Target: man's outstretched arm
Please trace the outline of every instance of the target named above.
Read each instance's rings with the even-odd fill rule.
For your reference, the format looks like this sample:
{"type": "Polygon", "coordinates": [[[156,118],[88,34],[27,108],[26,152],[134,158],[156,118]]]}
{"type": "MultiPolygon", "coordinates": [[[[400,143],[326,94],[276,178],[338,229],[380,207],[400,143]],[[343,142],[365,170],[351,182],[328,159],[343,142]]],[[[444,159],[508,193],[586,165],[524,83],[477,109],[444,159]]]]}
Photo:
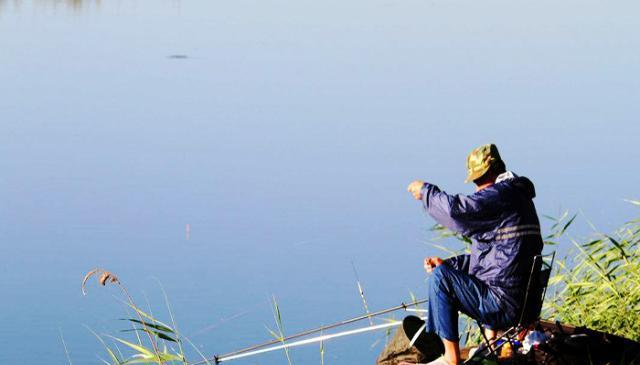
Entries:
{"type": "Polygon", "coordinates": [[[439,189],[436,185],[417,180],[413,182],[409,185],[408,189],[417,200],[421,200],[424,208],[435,221],[455,232],[470,236],[475,232],[493,224],[498,217],[499,205],[490,197],[475,194],[471,196],[460,195],[451,195],[439,189]]]}

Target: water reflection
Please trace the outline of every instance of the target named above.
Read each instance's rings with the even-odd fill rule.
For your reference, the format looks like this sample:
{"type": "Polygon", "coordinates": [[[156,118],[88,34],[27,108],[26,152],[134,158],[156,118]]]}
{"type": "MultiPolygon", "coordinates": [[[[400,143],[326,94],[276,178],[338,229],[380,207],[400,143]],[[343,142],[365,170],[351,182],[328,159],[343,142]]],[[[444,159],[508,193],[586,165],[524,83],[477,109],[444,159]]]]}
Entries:
{"type": "MultiPolygon", "coordinates": [[[[114,6],[119,7],[123,5],[131,4],[135,5],[137,3],[130,1],[112,0],[107,2],[102,0],[0,0],[0,15],[11,12],[16,13],[26,10],[46,11],[51,11],[55,12],[59,10],[65,11],[69,11],[73,13],[81,13],[93,10],[99,10],[103,6],[114,6]]],[[[164,3],[169,4],[175,10],[180,11],[181,0],[171,0],[164,3]]]]}
{"type": "Polygon", "coordinates": [[[34,0],[30,1],[18,0],[0,0],[0,12],[4,13],[5,12],[12,11],[16,12],[24,9],[25,8],[29,8],[47,10],[56,10],[60,9],[71,10],[74,12],[79,12],[88,9],[95,9],[100,7],[102,2],[101,0],[34,0]]]}

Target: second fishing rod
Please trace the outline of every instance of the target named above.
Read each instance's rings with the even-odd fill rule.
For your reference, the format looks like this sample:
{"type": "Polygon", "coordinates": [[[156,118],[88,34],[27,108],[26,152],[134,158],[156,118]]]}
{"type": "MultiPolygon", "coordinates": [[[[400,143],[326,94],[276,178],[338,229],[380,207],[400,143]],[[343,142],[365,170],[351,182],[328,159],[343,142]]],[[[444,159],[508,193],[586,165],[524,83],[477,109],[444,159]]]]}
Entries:
{"type": "MultiPolygon", "coordinates": [[[[226,358],[247,352],[257,350],[265,347],[310,335],[353,323],[363,320],[378,316],[399,310],[405,309],[406,311],[409,307],[413,307],[427,302],[429,300],[426,298],[414,301],[405,304],[404,302],[399,305],[374,312],[338,322],[328,325],[322,326],[295,334],[280,339],[276,339],[244,348],[238,350],[214,357],[213,362],[217,358],[226,358]]],[[[198,365],[206,363],[206,361],[200,361],[191,365],[198,365]]]]}

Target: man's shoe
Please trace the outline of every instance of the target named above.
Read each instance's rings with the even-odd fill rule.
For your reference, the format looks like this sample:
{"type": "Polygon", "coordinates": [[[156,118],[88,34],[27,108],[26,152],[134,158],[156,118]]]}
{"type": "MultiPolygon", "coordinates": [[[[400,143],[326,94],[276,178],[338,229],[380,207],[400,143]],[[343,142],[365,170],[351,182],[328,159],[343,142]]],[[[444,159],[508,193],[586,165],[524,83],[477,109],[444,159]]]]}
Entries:
{"type": "Polygon", "coordinates": [[[432,361],[438,359],[444,352],[444,345],[438,335],[434,333],[425,331],[425,321],[415,316],[406,316],[403,321],[403,329],[408,339],[417,350],[424,355],[426,361],[432,361]]]}

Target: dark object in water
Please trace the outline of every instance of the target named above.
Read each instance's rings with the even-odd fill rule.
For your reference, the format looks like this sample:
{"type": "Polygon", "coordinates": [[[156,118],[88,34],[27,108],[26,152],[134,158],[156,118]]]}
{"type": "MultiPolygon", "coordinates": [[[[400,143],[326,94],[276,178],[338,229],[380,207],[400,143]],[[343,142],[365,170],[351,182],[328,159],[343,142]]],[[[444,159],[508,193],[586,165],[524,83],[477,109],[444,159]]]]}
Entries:
{"type": "Polygon", "coordinates": [[[187,59],[188,57],[187,55],[181,54],[175,54],[167,56],[167,58],[172,59],[187,59]]]}
{"type": "Polygon", "coordinates": [[[424,357],[427,362],[435,360],[444,353],[444,346],[439,336],[434,333],[425,331],[425,321],[416,316],[408,316],[404,318],[402,326],[405,334],[411,345],[413,345],[424,357]]]}

